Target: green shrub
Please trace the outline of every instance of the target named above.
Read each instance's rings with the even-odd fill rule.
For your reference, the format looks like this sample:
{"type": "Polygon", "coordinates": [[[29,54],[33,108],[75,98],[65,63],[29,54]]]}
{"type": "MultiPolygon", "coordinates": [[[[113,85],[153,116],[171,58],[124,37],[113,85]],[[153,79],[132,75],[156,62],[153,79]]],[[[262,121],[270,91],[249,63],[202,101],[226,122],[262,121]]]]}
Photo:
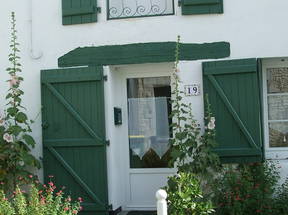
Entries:
{"type": "Polygon", "coordinates": [[[169,177],[168,182],[168,186],[164,189],[166,189],[168,196],[167,201],[168,199],[168,215],[203,215],[210,214],[214,212],[211,202],[204,200],[199,181],[196,176],[191,173],[184,173],[184,172],[174,176],[169,177]]]}
{"type": "Polygon", "coordinates": [[[56,187],[51,181],[48,186],[44,185],[42,190],[36,187],[38,186],[32,185],[27,193],[19,188],[18,185],[13,195],[9,198],[5,195],[3,190],[0,191],[0,214],[3,215],[71,215],[76,214],[80,211],[81,205],[80,207],[81,198],[79,198],[77,202],[71,202],[71,198],[69,196],[65,198],[62,189],[57,192],[55,191],[56,187]]]}
{"type": "Polygon", "coordinates": [[[217,210],[217,214],[226,215],[253,215],[257,214],[266,215],[276,215],[274,205],[275,192],[279,178],[279,173],[275,164],[271,162],[257,163],[233,165],[227,165],[214,187],[214,195],[215,193],[214,203],[218,206],[217,210]]]}
{"type": "Polygon", "coordinates": [[[275,214],[287,215],[288,213],[288,179],[286,179],[286,180],[282,185],[278,187],[276,192],[273,206],[274,208],[275,214]]]}

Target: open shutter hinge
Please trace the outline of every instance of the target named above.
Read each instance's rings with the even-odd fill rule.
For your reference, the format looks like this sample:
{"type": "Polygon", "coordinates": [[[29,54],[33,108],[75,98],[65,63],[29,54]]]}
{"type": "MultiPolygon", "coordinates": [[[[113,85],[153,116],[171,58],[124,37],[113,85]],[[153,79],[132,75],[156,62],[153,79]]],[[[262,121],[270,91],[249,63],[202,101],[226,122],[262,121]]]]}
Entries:
{"type": "Polygon", "coordinates": [[[101,7],[96,7],[96,11],[99,13],[101,13],[101,7]]]}
{"type": "Polygon", "coordinates": [[[178,0],[178,6],[180,7],[182,3],[182,0],[178,0]]]}
{"type": "Polygon", "coordinates": [[[104,81],[107,81],[108,80],[108,76],[106,75],[104,75],[103,78],[104,81]]]}
{"type": "Polygon", "coordinates": [[[110,140],[107,140],[105,141],[107,146],[110,146],[110,140]]]}

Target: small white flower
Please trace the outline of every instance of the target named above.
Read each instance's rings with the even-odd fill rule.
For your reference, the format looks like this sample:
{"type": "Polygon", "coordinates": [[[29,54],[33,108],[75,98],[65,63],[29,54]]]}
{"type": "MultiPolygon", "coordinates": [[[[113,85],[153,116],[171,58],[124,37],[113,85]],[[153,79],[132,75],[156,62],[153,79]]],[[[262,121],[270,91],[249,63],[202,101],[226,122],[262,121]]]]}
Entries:
{"type": "Polygon", "coordinates": [[[19,165],[22,166],[24,166],[24,161],[19,161],[19,165]]]}
{"type": "Polygon", "coordinates": [[[207,126],[209,130],[213,130],[215,127],[215,121],[213,121],[211,120],[208,124],[207,126]]]}
{"type": "Polygon", "coordinates": [[[215,122],[215,117],[211,117],[210,121],[215,122]]]}
{"type": "Polygon", "coordinates": [[[3,138],[6,142],[10,143],[13,142],[13,136],[7,133],[6,132],[3,136],[3,138]]]}

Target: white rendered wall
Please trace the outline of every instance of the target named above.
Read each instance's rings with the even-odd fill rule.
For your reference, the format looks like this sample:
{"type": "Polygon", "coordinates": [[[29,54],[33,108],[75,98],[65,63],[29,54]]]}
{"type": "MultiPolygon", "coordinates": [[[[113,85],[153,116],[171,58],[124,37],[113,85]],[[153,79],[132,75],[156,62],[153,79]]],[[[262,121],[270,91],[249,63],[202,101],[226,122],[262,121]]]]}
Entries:
{"type": "MultiPolygon", "coordinates": [[[[4,98],[8,85],[6,81],[8,77],[5,70],[8,66],[8,60],[10,33],[10,14],[12,10],[16,12],[18,35],[21,46],[21,53],[23,68],[23,75],[25,80],[22,85],[25,93],[23,102],[28,111],[29,118],[34,119],[41,110],[40,94],[40,69],[46,69],[57,68],[57,59],[66,53],[80,46],[93,46],[147,42],[175,41],[177,35],[181,35],[182,43],[197,43],[226,41],[231,43],[231,55],[229,59],[256,57],[277,57],[288,56],[288,29],[286,28],[288,1],[284,0],[273,1],[269,0],[224,0],[224,14],[214,15],[182,16],[176,0],[175,4],[176,14],[171,16],[149,17],[106,21],[106,0],[98,0],[99,5],[102,9],[102,13],[98,15],[98,22],[89,24],[62,26],[61,9],[61,0],[55,0],[10,0],[2,3],[0,9],[0,107],[2,110],[5,103],[4,98]],[[31,56],[31,26],[33,27],[33,52],[31,56]],[[44,55],[39,59],[32,59],[38,56],[44,55]],[[34,4],[31,11],[31,1],[34,4]],[[33,21],[31,25],[31,14],[33,21]]],[[[118,167],[121,151],[111,146],[108,150],[108,166],[110,202],[116,207],[121,205],[121,191],[124,182],[117,179],[122,177],[118,167]]],[[[200,83],[202,88],[202,74],[201,61],[180,62],[181,75],[185,84],[200,83]]],[[[107,134],[113,144],[117,143],[117,138],[121,133],[120,128],[112,128],[113,119],[112,112],[113,106],[123,102],[106,96],[107,113],[107,134]]],[[[203,103],[202,95],[186,99],[192,102],[195,117],[201,121],[203,116],[203,103]]],[[[41,155],[41,118],[39,117],[33,127],[33,135],[38,143],[34,151],[36,155],[41,155]]],[[[117,88],[117,83],[113,80],[113,74],[106,84],[105,89],[107,95],[117,88]]],[[[283,177],[288,174],[288,164],[284,159],[281,163],[283,177]]],[[[105,67],[105,72],[112,73],[105,67]]]]}

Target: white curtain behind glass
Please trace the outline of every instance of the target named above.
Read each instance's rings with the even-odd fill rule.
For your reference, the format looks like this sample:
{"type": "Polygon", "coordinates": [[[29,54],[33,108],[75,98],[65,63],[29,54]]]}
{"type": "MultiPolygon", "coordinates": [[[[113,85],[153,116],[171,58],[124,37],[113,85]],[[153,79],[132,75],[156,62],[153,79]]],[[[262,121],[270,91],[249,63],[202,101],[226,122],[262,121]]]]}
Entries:
{"type": "Polygon", "coordinates": [[[169,147],[169,125],[167,103],[167,97],[159,97],[155,98],[128,98],[129,118],[129,132],[130,148],[141,160],[145,154],[150,150],[148,149],[153,149],[160,158],[168,151],[169,147]]]}

